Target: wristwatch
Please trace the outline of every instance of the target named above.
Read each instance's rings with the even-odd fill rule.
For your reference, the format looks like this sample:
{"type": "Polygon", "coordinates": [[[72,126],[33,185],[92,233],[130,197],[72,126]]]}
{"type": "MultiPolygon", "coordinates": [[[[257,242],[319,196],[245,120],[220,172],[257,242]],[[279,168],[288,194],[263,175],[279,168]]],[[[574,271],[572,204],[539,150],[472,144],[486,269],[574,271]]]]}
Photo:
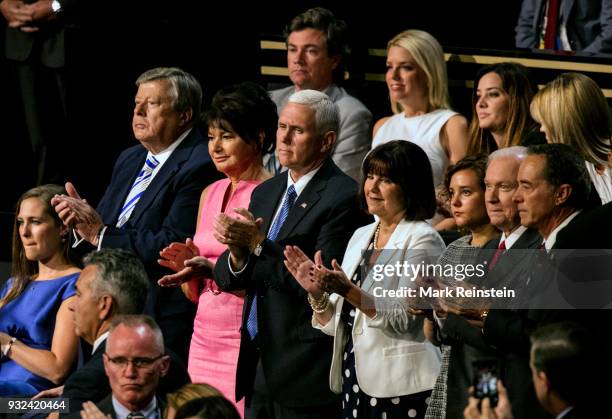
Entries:
{"type": "Polygon", "coordinates": [[[61,13],[62,11],[62,7],[61,3],[57,0],[53,0],[51,4],[51,7],[54,14],[57,15],[61,13]]]}
{"type": "Polygon", "coordinates": [[[265,239],[258,244],[257,244],[252,253],[256,256],[260,256],[263,250],[263,245],[265,241],[265,239]]]}

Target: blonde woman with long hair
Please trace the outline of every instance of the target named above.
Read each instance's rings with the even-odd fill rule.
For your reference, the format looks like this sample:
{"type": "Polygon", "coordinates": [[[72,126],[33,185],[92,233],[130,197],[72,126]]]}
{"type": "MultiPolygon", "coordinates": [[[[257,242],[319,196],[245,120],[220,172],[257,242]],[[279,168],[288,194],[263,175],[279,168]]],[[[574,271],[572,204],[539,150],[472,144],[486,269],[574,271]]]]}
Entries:
{"type": "Polygon", "coordinates": [[[541,130],[546,134],[546,138],[549,143],[561,143],[571,146],[585,159],[588,172],[602,204],[612,201],[612,132],[609,108],[602,91],[592,79],[580,73],[563,73],[540,90],[533,99],[530,107],[532,116],[541,126],[541,130]]]}

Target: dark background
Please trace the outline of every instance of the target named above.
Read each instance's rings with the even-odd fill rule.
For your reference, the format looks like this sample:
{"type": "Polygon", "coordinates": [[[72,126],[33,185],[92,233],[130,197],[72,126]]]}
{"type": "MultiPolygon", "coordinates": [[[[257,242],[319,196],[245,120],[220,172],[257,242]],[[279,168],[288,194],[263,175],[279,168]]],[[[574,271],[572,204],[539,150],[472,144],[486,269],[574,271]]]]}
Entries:
{"type": "MultiPolygon", "coordinates": [[[[512,49],[514,40],[514,29],[521,1],[411,1],[329,2],[297,1],[281,3],[268,1],[242,3],[223,1],[217,3],[181,0],[128,0],[121,2],[81,6],[67,34],[66,57],[69,126],[70,130],[66,137],[59,139],[66,154],[62,155],[63,180],[72,180],[83,197],[95,205],[102,195],[110,177],[113,163],[121,150],[136,143],[131,134],[131,118],[135,78],[145,70],[157,66],[178,66],[194,74],[202,83],[205,93],[205,102],[209,102],[216,90],[225,85],[245,80],[264,81],[259,75],[260,58],[258,41],[262,35],[280,35],[286,23],[295,15],[310,7],[320,5],[328,8],[348,23],[352,34],[353,58],[349,65],[358,68],[368,48],[384,48],[391,37],[404,29],[413,28],[429,31],[446,47],[451,46],[502,49],[512,49]]],[[[0,177],[5,182],[0,201],[0,261],[10,259],[9,253],[14,205],[20,194],[34,185],[34,166],[23,124],[18,93],[10,75],[10,71],[2,53],[0,60],[0,177]]],[[[0,21],[0,45],[4,44],[4,21],[0,21]]]]}

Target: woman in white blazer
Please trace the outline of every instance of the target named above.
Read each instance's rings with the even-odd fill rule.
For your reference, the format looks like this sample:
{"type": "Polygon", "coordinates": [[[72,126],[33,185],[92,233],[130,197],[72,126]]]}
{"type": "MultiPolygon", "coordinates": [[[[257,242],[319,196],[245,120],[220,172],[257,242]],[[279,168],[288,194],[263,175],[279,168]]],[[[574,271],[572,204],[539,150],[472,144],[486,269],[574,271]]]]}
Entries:
{"type": "Polygon", "coordinates": [[[433,263],[444,249],[444,244],[438,233],[425,221],[434,215],[436,204],[431,166],[425,152],[413,142],[393,141],[373,149],[364,160],[362,171],[361,203],[370,214],[377,216],[377,221],[356,230],[349,242],[341,268],[334,259],[331,270],[322,266],[321,253],[317,252],[314,263],[297,247],[287,247],[285,252],[287,268],[308,293],[308,299],[313,309],[313,326],[334,338],[334,348],[329,387],[336,393],[343,393],[343,418],[411,418],[424,416],[427,400],[439,371],[441,353],[423,337],[423,312],[410,307],[416,307],[417,301],[407,297],[384,296],[384,291],[416,289],[414,277],[403,272],[396,272],[396,262],[407,263],[415,267],[420,264],[433,263]]]}

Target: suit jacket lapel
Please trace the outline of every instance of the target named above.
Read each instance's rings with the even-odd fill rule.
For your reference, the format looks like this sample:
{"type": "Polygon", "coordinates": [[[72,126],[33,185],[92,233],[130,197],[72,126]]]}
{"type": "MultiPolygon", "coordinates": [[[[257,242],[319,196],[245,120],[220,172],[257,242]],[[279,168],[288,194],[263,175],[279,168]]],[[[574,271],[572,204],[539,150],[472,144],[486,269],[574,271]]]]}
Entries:
{"type": "Polygon", "coordinates": [[[116,199],[110,199],[110,206],[108,211],[106,211],[102,214],[104,223],[107,225],[114,225],[116,224],[128,194],[134,182],[145,162],[147,153],[146,149],[141,148],[136,155],[134,159],[134,163],[129,167],[121,171],[116,174],[116,180],[113,181],[108,192],[108,195],[116,199]]]}
{"type": "Polygon", "coordinates": [[[320,198],[320,194],[319,192],[325,188],[327,184],[327,171],[329,163],[328,159],[310,181],[297,199],[290,211],[278,234],[276,241],[282,239],[292,232],[295,227],[312,208],[313,208],[320,198]]]}
{"type": "Polygon", "coordinates": [[[160,191],[174,176],[180,169],[184,162],[188,160],[193,150],[198,136],[194,127],[189,135],[183,141],[172,153],[168,159],[160,169],[142,195],[135,207],[128,221],[131,225],[135,225],[143,215],[154,200],[160,191]]]}
{"type": "MultiPolygon", "coordinates": [[[[406,239],[406,222],[404,221],[397,225],[384,249],[380,254],[375,263],[378,265],[385,265],[392,261],[400,261],[403,244],[406,239]]],[[[362,284],[362,287],[367,293],[375,282],[373,278],[373,269],[370,269],[367,276],[362,284]]]]}
{"type": "Polygon", "coordinates": [[[252,203],[253,214],[257,217],[263,217],[263,222],[260,230],[267,235],[269,230],[277,208],[283,197],[286,189],[288,172],[285,172],[280,174],[268,181],[272,183],[269,188],[269,193],[266,194],[267,199],[252,203]]]}

